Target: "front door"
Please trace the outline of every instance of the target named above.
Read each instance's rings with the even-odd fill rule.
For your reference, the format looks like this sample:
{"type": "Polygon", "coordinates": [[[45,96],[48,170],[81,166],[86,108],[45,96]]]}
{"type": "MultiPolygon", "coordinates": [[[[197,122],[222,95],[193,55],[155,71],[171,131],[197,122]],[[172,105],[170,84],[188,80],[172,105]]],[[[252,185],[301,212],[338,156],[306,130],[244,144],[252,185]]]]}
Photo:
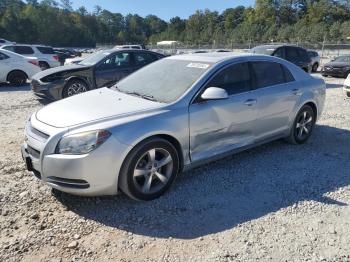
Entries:
{"type": "Polygon", "coordinates": [[[224,153],[233,149],[248,145],[254,142],[254,132],[253,127],[256,120],[257,113],[256,109],[258,101],[251,91],[252,81],[248,63],[239,63],[227,67],[223,69],[210,80],[203,90],[209,87],[217,87],[225,89],[230,97],[224,100],[214,100],[202,101],[198,98],[189,106],[190,144],[190,151],[192,161],[200,160],[224,153]]]}
{"type": "Polygon", "coordinates": [[[132,64],[131,54],[128,52],[119,52],[112,55],[107,58],[101,63],[96,67],[95,72],[96,86],[98,88],[106,86],[111,86],[132,72],[131,68],[132,64]]]}

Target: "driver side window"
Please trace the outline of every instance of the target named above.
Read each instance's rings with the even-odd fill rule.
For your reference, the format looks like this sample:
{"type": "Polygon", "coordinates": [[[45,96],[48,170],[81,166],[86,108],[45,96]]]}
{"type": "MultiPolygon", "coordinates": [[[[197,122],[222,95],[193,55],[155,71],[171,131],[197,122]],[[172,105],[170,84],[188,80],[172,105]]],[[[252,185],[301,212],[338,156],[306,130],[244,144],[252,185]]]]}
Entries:
{"type": "Polygon", "coordinates": [[[107,58],[103,63],[99,65],[98,70],[102,71],[105,70],[117,69],[120,68],[120,69],[129,67],[130,65],[130,54],[126,52],[120,52],[107,58]]]}
{"type": "Polygon", "coordinates": [[[249,65],[246,61],[245,63],[241,63],[230,66],[224,69],[213,78],[206,87],[216,87],[220,88],[225,89],[228,95],[232,95],[247,92],[251,90],[251,79],[250,74],[249,65]]]}

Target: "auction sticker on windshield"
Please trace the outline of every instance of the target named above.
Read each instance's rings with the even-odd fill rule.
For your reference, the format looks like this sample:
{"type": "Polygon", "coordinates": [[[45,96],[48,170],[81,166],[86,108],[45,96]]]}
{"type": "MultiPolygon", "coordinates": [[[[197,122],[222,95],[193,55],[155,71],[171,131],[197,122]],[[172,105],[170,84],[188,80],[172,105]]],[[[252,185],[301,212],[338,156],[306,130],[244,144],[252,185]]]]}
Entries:
{"type": "Polygon", "coordinates": [[[194,68],[206,69],[210,66],[209,64],[199,63],[191,63],[187,65],[187,67],[194,68]]]}

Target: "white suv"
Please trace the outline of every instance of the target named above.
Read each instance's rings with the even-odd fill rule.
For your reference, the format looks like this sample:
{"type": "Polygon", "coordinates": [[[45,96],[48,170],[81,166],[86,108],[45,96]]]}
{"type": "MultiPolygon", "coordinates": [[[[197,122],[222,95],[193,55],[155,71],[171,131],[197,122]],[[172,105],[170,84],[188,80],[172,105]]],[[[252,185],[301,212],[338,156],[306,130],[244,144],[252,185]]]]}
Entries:
{"type": "Polygon", "coordinates": [[[3,49],[17,53],[27,57],[36,57],[42,70],[48,69],[48,68],[60,66],[59,58],[58,56],[51,47],[40,45],[25,45],[18,44],[14,45],[5,45],[0,48],[3,49]]]}
{"type": "Polygon", "coordinates": [[[0,38],[0,46],[7,45],[14,45],[15,43],[16,42],[12,42],[2,38],[0,38]]]}

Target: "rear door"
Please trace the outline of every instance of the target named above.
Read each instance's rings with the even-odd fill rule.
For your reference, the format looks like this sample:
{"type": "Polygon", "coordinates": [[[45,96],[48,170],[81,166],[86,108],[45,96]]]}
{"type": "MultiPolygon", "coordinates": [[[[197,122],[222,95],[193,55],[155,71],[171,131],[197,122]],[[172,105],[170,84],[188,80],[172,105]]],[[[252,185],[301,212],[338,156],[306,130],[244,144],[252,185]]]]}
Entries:
{"type": "Polygon", "coordinates": [[[0,53],[0,82],[6,82],[7,80],[7,75],[11,70],[12,68],[10,58],[5,54],[1,52],[0,53]]]}
{"type": "Polygon", "coordinates": [[[157,60],[158,60],[158,58],[155,54],[148,52],[143,52],[139,51],[141,52],[133,52],[134,59],[134,63],[132,71],[134,72],[143,67],[157,60]]]}
{"type": "Polygon", "coordinates": [[[96,66],[95,71],[95,79],[97,88],[105,86],[111,86],[132,72],[132,56],[130,52],[124,51],[126,52],[120,52],[112,54],[103,61],[96,66]]]}
{"type": "Polygon", "coordinates": [[[252,80],[248,62],[245,62],[232,65],[223,69],[213,77],[203,89],[199,95],[207,88],[212,87],[217,87],[225,89],[229,95],[228,99],[220,100],[201,101],[198,97],[189,107],[190,134],[190,149],[192,161],[196,161],[224,153],[233,149],[242,147],[254,143],[254,131],[253,129],[257,114],[257,99],[251,92],[252,80]]]}
{"type": "Polygon", "coordinates": [[[256,139],[260,140],[277,135],[281,133],[289,128],[289,117],[299,97],[300,93],[298,89],[298,85],[289,70],[282,64],[270,61],[252,61],[251,65],[254,75],[255,81],[255,96],[259,98],[259,101],[257,109],[258,113],[255,128],[254,128],[256,139]]]}

